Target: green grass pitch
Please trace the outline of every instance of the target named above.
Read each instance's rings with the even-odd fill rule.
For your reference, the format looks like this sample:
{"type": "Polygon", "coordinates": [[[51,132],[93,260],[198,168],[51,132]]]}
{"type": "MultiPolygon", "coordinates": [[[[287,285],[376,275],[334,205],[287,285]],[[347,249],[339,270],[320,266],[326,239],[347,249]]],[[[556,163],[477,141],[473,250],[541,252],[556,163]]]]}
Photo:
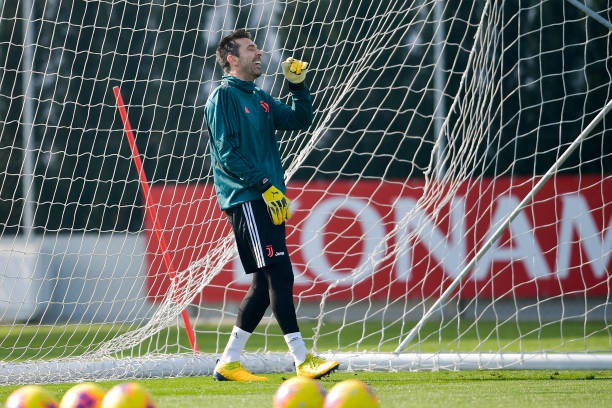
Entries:
{"type": "MultiPolygon", "coordinates": [[[[321,380],[326,390],[343,379],[358,378],[370,384],[377,394],[382,408],[435,407],[455,408],[504,407],[514,408],[519,407],[612,407],[612,371],[594,372],[554,371],[472,371],[468,372],[358,373],[338,372],[321,380]]],[[[238,383],[216,382],[210,377],[203,377],[139,380],[151,393],[159,408],[197,407],[202,408],[239,408],[271,407],[274,392],[288,375],[269,375],[269,383],[238,383]]],[[[53,384],[43,386],[59,398],[73,384],[53,384]]],[[[4,401],[15,386],[0,388],[0,401],[4,401]]],[[[102,386],[108,389],[117,382],[102,382],[102,386]]]]}
{"type": "MultiPolygon", "coordinates": [[[[605,371],[524,371],[402,372],[353,372],[339,371],[321,380],[327,391],[337,382],[350,378],[358,378],[369,384],[377,394],[382,408],[407,407],[442,407],[446,408],[467,407],[473,408],[486,407],[612,407],[612,367],[605,371]]],[[[289,378],[292,374],[272,374],[267,383],[238,383],[216,382],[209,376],[200,377],[136,380],[150,391],[159,408],[192,407],[209,408],[242,408],[271,407],[274,393],[284,379],[289,378]]],[[[590,350],[609,352],[612,348],[612,337],[604,321],[587,328],[583,323],[566,323],[562,325],[552,324],[539,329],[533,324],[510,325],[495,329],[495,335],[489,340],[490,346],[480,344],[481,350],[495,350],[501,348],[507,351],[538,349],[567,352],[590,350]],[[517,342],[517,331],[521,333],[521,341],[517,342]]],[[[4,339],[0,352],[0,361],[16,360],[15,351],[19,353],[17,360],[39,358],[34,351],[39,347],[46,350],[45,358],[57,357],[56,353],[78,354],[85,337],[90,344],[111,337],[121,329],[100,326],[51,328],[26,326],[16,330],[0,326],[0,338],[4,339]],[[83,330],[75,336],[75,330],[83,330]]],[[[420,350],[428,352],[438,349],[472,351],[478,344],[476,331],[487,332],[494,327],[488,323],[480,323],[474,329],[462,330],[461,340],[457,340],[457,327],[450,327],[419,346],[420,350]]],[[[368,336],[357,345],[352,342],[361,337],[361,328],[343,330],[340,337],[332,325],[325,325],[332,335],[320,337],[317,350],[337,349],[339,340],[341,351],[372,350],[382,343],[378,335],[368,336]]],[[[286,351],[281,335],[272,329],[265,335],[256,333],[247,346],[252,351],[265,347],[274,351],[286,351]]],[[[165,339],[180,339],[179,344],[166,352],[185,352],[189,348],[183,332],[174,328],[144,342],[142,349],[147,349],[147,344],[160,344],[165,339]]],[[[210,328],[199,326],[198,342],[201,352],[217,352],[210,328]]],[[[59,399],[73,384],[46,384],[45,387],[59,399]]],[[[2,386],[0,390],[0,407],[8,396],[17,386],[2,386]]],[[[381,351],[391,351],[397,341],[381,346],[381,351]]],[[[436,324],[424,328],[424,334],[436,331],[436,324]]],[[[222,344],[231,327],[223,327],[224,332],[220,337],[222,344]]],[[[107,390],[117,382],[100,382],[107,390]]],[[[312,327],[302,327],[303,334],[312,333],[312,327]]],[[[387,337],[395,335],[392,330],[385,333],[387,337]]]]}

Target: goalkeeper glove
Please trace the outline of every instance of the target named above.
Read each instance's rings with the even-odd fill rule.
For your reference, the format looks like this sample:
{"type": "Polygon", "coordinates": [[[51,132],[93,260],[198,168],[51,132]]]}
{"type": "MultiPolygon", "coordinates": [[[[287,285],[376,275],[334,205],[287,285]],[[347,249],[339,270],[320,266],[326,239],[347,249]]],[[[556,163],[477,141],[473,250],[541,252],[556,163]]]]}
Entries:
{"type": "Polygon", "coordinates": [[[306,72],[308,66],[308,62],[301,61],[293,58],[289,57],[281,64],[283,72],[285,76],[288,81],[294,84],[298,84],[303,82],[305,78],[306,72]]]}
{"type": "Polygon", "coordinates": [[[262,189],[262,196],[266,205],[271,218],[274,225],[281,225],[291,217],[290,208],[289,209],[290,200],[277,188],[269,183],[268,179],[264,179],[260,185],[260,192],[262,189]]]}

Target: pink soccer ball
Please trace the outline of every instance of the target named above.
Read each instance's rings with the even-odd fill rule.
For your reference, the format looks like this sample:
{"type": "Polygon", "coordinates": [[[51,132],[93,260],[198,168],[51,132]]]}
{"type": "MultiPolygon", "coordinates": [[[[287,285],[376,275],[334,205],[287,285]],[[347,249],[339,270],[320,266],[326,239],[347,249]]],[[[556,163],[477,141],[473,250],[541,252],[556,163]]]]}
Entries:
{"type": "Polygon", "coordinates": [[[101,408],[157,408],[148,392],[144,387],[137,383],[133,382],[129,382],[116,385],[107,392],[102,401],[101,408]]]}
{"type": "Polygon", "coordinates": [[[105,395],[105,390],[96,384],[94,383],[83,383],[75,386],[70,389],[65,393],[60,402],[59,408],[100,408],[102,400],[105,395]]]}
{"type": "Polygon", "coordinates": [[[5,408],[58,408],[58,403],[54,396],[42,387],[37,385],[27,385],[17,389],[11,393],[5,403],[5,408]]]}
{"type": "Polygon", "coordinates": [[[378,408],[380,407],[377,396],[371,388],[367,384],[360,380],[356,379],[349,379],[336,384],[329,391],[326,396],[324,403],[324,408],[378,408]]]}
{"type": "Polygon", "coordinates": [[[326,391],[319,381],[304,377],[292,377],[281,384],[274,395],[273,402],[273,408],[322,408],[326,391]]]}

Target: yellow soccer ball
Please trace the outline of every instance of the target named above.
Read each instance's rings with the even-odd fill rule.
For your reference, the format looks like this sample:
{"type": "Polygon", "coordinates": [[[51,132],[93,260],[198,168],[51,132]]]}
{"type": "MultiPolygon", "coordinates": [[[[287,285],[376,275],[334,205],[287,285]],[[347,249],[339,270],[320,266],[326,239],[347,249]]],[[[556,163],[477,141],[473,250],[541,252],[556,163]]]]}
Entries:
{"type": "Polygon", "coordinates": [[[377,396],[371,388],[367,384],[360,380],[354,379],[349,379],[336,384],[328,392],[324,402],[324,408],[378,408],[380,407],[377,396]]]}
{"type": "Polygon", "coordinates": [[[275,393],[273,400],[273,408],[322,408],[326,392],[324,388],[319,381],[304,377],[292,377],[282,383],[275,393]]]}
{"type": "Polygon", "coordinates": [[[148,392],[144,387],[137,383],[133,382],[129,382],[116,385],[109,390],[104,397],[101,404],[101,408],[157,408],[148,392]]]}
{"type": "Polygon", "coordinates": [[[60,402],[59,408],[100,408],[102,400],[105,395],[105,390],[96,384],[94,383],[83,383],[75,386],[70,389],[65,393],[60,402]]]}
{"type": "Polygon", "coordinates": [[[50,393],[42,387],[37,385],[27,385],[17,389],[11,393],[5,403],[5,408],[58,408],[58,403],[51,393],[50,393]]]}

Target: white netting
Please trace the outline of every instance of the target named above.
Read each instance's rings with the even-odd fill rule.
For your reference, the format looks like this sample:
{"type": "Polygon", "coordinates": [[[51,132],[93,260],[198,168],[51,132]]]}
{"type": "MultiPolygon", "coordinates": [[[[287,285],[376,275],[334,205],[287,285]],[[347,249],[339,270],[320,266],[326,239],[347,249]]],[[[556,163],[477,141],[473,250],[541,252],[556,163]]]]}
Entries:
{"type": "MultiPolygon", "coordinates": [[[[222,75],[213,55],[219,38],[237,28],[248,28],[264,54],[265,73],[256,84],[282,100],[288,96],[278,62],[291,55],[311,62],[308,78],[316,109],[312,127],[306,131],[279,134],[294,214],[287,231],[296,277],[296,305],[305,336],[314,349],[336,355],[347,369],[522,368],[525,361],[562,367],[568,359],[593,367],[607,362],[610,346],[610,299],[612,168],[609,117],[612,76],[610,68],[610,2],[396,1],[239,1],[115,2],[21,0],[0,3],[0,87],[2,131],[0,135],[0,315],[1,382],[51,381],[88,378],[205,373],[221,350],[250,279],[240,271],[228,225],[214,198],[203,106],[222,75]],[[170,280],[142,193],[111,89],[120,87],[151,188],[151,196],[177,278],[170,280]],[[180,317],[187,307],[203,356],[179,356],[191,352],[180,317]],[[495,232],[526,196],[534,194],[498,237],[495,232]],[[462,272],[483,246],[486,250],[464,277],[462,272]],[[577,149],[553,166],[580,135],[577,149]],[[540,189],[532,190],[551,167],[552,175],[540,189]],[[453,281],[459,286],[447,296],[440,297],[453,281]],[[399,348],[416,356],[389,354],[399,348]]],[[[265,334],[247,359],[256,371],[292,369],[277,342],[282,339],[273,319],[264,319],[256,334],[265,334]]]]}

